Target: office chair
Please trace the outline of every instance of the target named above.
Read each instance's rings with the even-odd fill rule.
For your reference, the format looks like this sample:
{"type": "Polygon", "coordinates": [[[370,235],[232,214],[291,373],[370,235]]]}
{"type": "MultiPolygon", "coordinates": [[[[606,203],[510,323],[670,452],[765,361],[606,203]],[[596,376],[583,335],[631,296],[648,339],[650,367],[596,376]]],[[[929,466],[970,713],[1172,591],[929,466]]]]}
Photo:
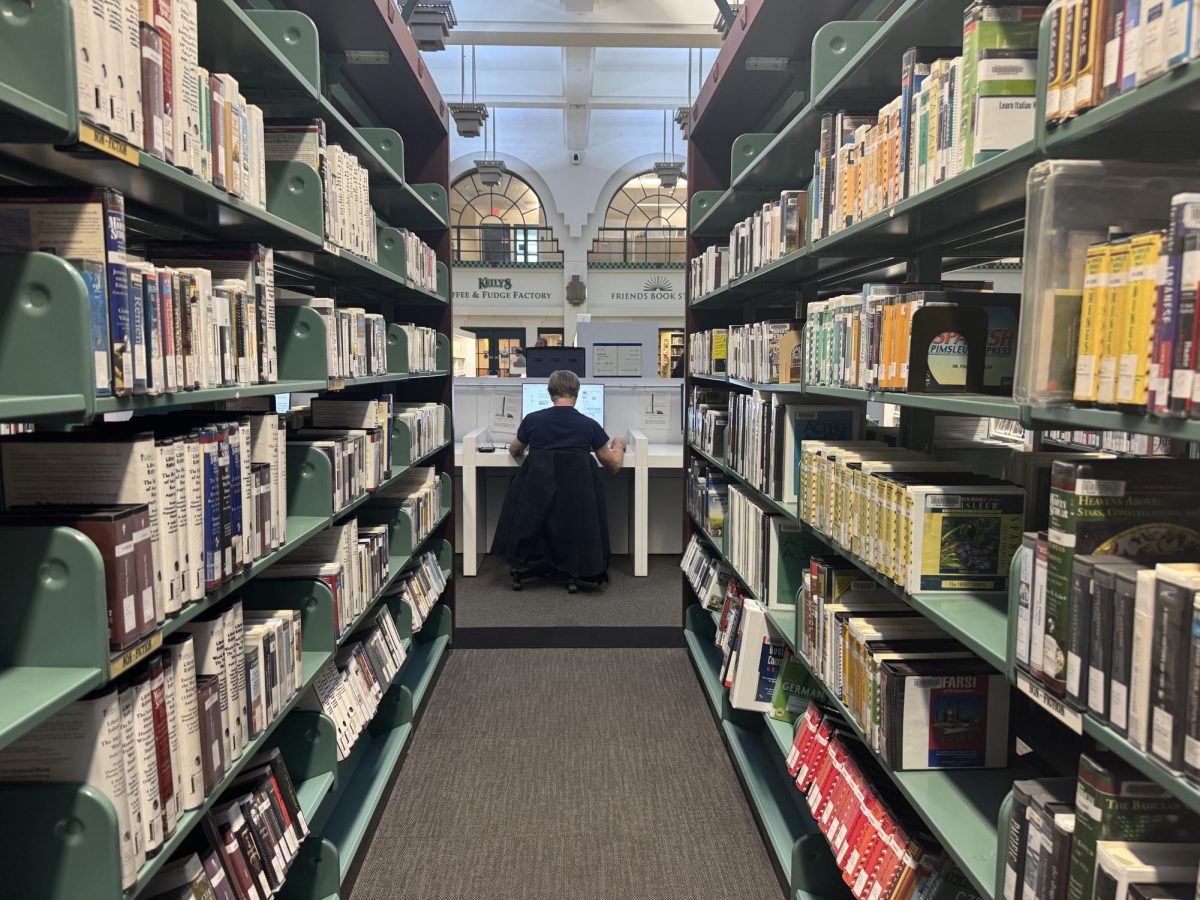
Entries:
{"type": "Polygon", "coordinates": [[[576,593],[580,585],[597,587],[606,582],[610,551],[604,482],[597,463],[589,452],[583,450],[529,450],[528,456],[509,486],[500,515],[491,553],[505,557],[509,564],[513,590],[521,590],[526,582],[535,578],[559,581],[565,584],[569,593],[576,593]]]}

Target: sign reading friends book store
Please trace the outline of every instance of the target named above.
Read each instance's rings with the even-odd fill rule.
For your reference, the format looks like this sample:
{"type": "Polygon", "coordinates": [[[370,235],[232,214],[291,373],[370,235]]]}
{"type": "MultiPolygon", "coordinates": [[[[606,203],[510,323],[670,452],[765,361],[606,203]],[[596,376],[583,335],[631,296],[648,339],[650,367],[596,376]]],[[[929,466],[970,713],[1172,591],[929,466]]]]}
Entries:
{"type": "Polygon", "coordinates": [[[612,270],[604,269],[590,269],[588,276],[588,311],[594,315],[632,317],[682,317],[684,313],[684,269],[653,268],[612,270]]]}
{"type": "Polygon", "coordinates": [[[562,314],[565,293],[562,269],[474,268],[476,267],[455,268],[453,275],[453,301],[456,312],[465,309],[499,315],[518,313],[543,313],[562,314]]]}

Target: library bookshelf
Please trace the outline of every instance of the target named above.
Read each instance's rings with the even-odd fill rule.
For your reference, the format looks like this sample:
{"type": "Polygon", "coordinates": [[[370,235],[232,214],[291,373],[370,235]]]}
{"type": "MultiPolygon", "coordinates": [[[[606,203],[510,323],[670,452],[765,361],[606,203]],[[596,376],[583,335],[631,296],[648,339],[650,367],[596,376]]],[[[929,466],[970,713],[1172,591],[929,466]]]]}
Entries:
{"type": "Polygon", "coordinates": [[[437,468],[441,509],[432,528],[419,531],[404,509],[372,505],[370,493],[335,509],[331,460],[311,447],[289,446],[286,459],[287,535],[276,548],[121,652],[108,649],[103,562],[91,541],[70,528],[7,529],[1,553],[10,571],[0,652],[0,750],[76,701],[133,669],[182,626],[236,598],[250,609],[296,609],[301,615],[303,686],[245,749],[200,806],[181,815],[173,835],[123,891],[115,808],[101,792],[85,784],[6,784],[0,787],[4,838],[13,857],[40,861],[15,877],[14,896],[137,898],[176,851],[192,846],[201,819],[259,750],[280,749],[311,830],[301,845],[278,896],[321,900],[345,890],[453,637],[454,605],[450,415],[451,300],[447,190],[449,171],[448,113],[396,5],[387,0],[353,0],[333,8],[303,0],[198,0],[198,64],[236,77],[246,98],[271,118],[321,118],[330,142],[354,154],[369,177],[369,201],[378,221],[374,263],[327,241],[321,174],[299,162],[266,163],[265,210],[84,122],[78,107],[71,0],[22,4],[20,14],[0,17],[0,178],[5,184],[116,188],[125,198],[130,251],[146,240],[258,242],[275,250],[275,287],[381,313],[386,321],[386,373],[359,378],[330,378],[325,320],[309,307],[279,306],[276,323],[278,382],[145,395],[96,397],[87,286],[68,263],[48,253],[0,254],[0,423],[32,423],[36,431],[64,431],[118,414],[133,420],[211,409],[220,417],[222,403],[294,393],[362,397],[386,390],[399,402],[442,403],[447,431],[434,449],[414,459],[406,422],[391,420],[390,485],[418,465],[437,468]],[[350,754],[338,762],[332,720],[300,706],[318,673],[359,626],[386,608],[408,651],[403,666],[350,754]],[[259,578],[317,535],[353,516],[389,530],[389,577],[354,620],[335,629],[335,597],[321,581],[259,578]],[[428,552],[435,556],[448,584],[417,634],[409,605],[386,591],[428,552]],[[436,289],[412,279],[401,228],[418,235],[436,254],[436,289]],[[436,366],[415,367],[402,321],[436,330],[436,366]],[[353,66],[346,51],[373,50],[387,65],[353,66]]]}
{"type": "MultiPolygon", "coordinates": [[[[806,303],[840,292],[853,294],[867,281],[938,282],[945,270],[1022,254],[1026,228],[1026,182],[1031,167],[1046,159],[1185,160],[1200,117],[1196,88],[1200,63],[1194,60],[1054,128],[1044,122],[1050,21],[1043,18],[1040,29],[1034,137],[828,236],[813,241],[806,211],[798,248],[698,297],[689,283],[687,333],[772,319],[804,321],[806,303]]],[[[728,240],[732,228],[782,191],[811,188],[822,113],[875,110],[898,94],[902,56],[913,45],[961,45],[963,0],[907,0],[901,3],[828,3],[792,16],[796,42],[782,51],[775,35],[787,4],[752,0],[744,5],[691,113],[689,148],[689,257],[728,240]],[[756,81],[743,63],[773,40],[797,73],[793,85],[756,81]],[[761,91],[773,100],[740,109],[736,101],[761,91]]],[[[1031,741],[1041,771],[1072,775],[1079,751],[1094,748],[1110,749],[1193,811],[1200,811],[1200,796],[1191,782],[1166,768],[1104,723],[1070,710],[1022,677],[1014,661],[1019,553],[1007,597],[992,593],[910,594],[833,540],[801,521],[800,512],[767,495],[725,461],[688,442],[684,467],[697,460],[717,470],[770,510],[881,584],[1007,677],[1012,684],[1011,720],[1027,719],[1042,741],[1031,741]]],[[[835,869],[800,795],[780,766],[792,744],[792,726],[732,708],[719,679],[721,652],[712,645],[720,614],[704,609],[685,575],[682,581],[685,638],[700,682],[717,718],[790,897],[844,896],[844,885],[815,891],[835,869]]],[[[690,364],[686,387],[785,394],[819,402],[888,403],[900,408],[899,445],[929,450],[935,416],[991,417],[1020,423],[1039,447],[1041,432],[1056,429],[1112,430],[1185,441],[1200,441],[1200,421],[1068,405],[1039,405],[996,394],[916,393],[804,384],[760,384],[722,374],[694,375],[690,364]]],[[[884,771],[982,897],[1000,897],[1012,782],[1031,775],[1027,759],[1012,757],[1010,768],[967,771],[884,771]]],[[[767,608],[768,620],[804,667],[798,616],[793,610],[767,608]]],[[[684,508],[684,543],[696,535],[739,576],[722,537],[715,537],[684,508]]],[[[841,702],[830,695],[829,706],[846,714],[841,702]]]]}

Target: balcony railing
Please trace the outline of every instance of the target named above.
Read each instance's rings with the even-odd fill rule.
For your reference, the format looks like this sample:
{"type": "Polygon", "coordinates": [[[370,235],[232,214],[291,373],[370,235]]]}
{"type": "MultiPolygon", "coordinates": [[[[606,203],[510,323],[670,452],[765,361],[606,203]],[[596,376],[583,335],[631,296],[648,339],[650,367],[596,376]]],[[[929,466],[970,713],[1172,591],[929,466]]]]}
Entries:
{"type": "Polygon", "coordinates": [[[453,255],[454,265],[462,267],[495,267],[562,268],[563,254],[550,228],[538,226],[522,226],[499,224],[486,224],[474,226],[457,225],[452,227],[453,255]]]}
{"type": "Polygon", "coordinates": [[[588,266],[594,268],[682,268],[686,261],[686,230],[670,228],[602,228],[588,253],[588,266]]]}

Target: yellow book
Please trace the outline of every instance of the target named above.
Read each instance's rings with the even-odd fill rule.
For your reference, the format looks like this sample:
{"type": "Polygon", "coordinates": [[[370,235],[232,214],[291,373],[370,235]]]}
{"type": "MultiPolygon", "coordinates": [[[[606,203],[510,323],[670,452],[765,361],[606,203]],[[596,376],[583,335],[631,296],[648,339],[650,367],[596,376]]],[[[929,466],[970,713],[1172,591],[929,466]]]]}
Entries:
{"type": "Polygon", "coordinates": [[[1128,298],[1128,279],[1131,257],[1131,240],[1126,238],[1115,242],[1111,245],[1109,272],[1101,313],[1104,328],[1101,332],[1099,356],[1097,400],[1099,404],[1115,404],[1118,350],[1123,344],[1124,311],[1128,298]]]}
{"type": "Polygon", "coordinates": [[[1111,245],[1106,242],[1092,245],[1087,252],[1075,373],[1074,398],[1077,403],[1094,403],[1097,398],[1100,341],[1105,327],[1101,315],[1106,306],[1102,301],[1106,291],[1111,254],[1111,245]]]}
{"type": "Polygon", "coordinates": [[[1136,235],[1131,239],[1128,297],[1123,313],[1122,341],[1118,348],[1116,395],[1116,403],[1145,408],[1148,398],[1148,382],[1154,323],[1156,316],[1159,268],[1164,237],[1164,232],[1149,232],[1136,235]]]}

